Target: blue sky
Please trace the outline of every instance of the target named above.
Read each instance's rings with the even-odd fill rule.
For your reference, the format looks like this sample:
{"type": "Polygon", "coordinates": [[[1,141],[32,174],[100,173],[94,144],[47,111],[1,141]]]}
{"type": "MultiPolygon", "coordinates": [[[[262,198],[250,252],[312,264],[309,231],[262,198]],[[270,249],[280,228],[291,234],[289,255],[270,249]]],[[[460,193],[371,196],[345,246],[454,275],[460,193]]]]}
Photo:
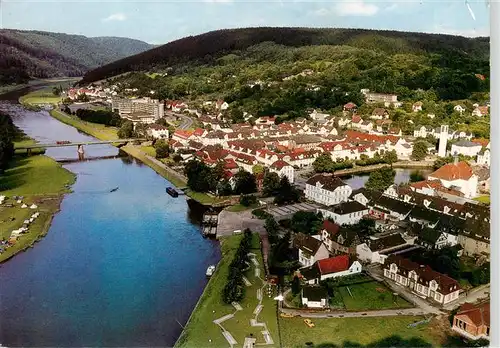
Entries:
{"type": "Polygon", "coordinates": [[[2,28],[30,29],[77,34],[88,36],[117,36],[133,38],[156,44],[161,44],[189,35],[194,35],[217,29],[256,26],[284,26],[362,28],[442,33],[472,37],[479,36],[489,36],[489,11],[486,0],[468,0],[470,12],[464,0],[402,0],[395,2],[386,2],[363,0],[302,1],[290,0],[272,0],[268,1],[246,0],[155,1],[119,0],[107,1],[89,0],[85,1],[63,0],[1,0],[0,24],[2,28]]]}

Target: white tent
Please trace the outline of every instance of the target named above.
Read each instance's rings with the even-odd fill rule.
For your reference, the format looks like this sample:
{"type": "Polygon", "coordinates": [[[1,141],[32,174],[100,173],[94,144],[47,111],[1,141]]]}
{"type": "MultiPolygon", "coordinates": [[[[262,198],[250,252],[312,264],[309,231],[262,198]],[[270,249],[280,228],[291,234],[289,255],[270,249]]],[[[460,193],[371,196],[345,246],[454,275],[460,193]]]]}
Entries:
{"type": "Polygon", "coordinates": [[[24,204],[20,207],[22,208],[26,208],[29,207],[25,204],[24,204]]]}
{"type": "Polygon", "coordinates": [[[33,203],[30,207],[30,209],[34,209],[38,208],[38,206],[34,204],[33,203]]]}

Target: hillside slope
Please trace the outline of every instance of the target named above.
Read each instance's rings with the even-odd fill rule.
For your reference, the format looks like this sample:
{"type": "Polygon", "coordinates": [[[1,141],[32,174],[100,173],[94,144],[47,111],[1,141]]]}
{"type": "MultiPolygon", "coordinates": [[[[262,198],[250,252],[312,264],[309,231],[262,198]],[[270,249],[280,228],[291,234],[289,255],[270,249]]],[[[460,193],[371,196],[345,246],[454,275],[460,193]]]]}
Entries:
{"type": "Polygon", "coordinates": [[[90,38],[83,36],[37,31],[28,31],[4,29],[0,31],[0,80],[0,84],[22,82],[31,77],[43,78],[61,76],[80,76],[89,70],[125,57],[145,51],[154,46],[141,41],[127,38],[109,37],[102,37],[90,38]]]}
{"type": "Polygon", "coordinates": [[[241,29],[219,30],[200,35],[183,38],[153,49],[112,63],[93,70],[86,74],[82,83],[92,82],[134,70],[149,69],[158,66],[169,66],[181,63],[196,61],[200,63],[212,63],[218,58],[234,51],[245,50],[250,47],[265,42],[272,42],[276,44],[295,47],[323,45],[341,45],[389,53],[440,53],[451,65],[453,61],[449,56],[469,57],[474,59],[489,60],[489,38],[477,38],[473,39],[447,35],[366,30],[360,29],[322,29],[300,28],[246,28],[241,29]]]}

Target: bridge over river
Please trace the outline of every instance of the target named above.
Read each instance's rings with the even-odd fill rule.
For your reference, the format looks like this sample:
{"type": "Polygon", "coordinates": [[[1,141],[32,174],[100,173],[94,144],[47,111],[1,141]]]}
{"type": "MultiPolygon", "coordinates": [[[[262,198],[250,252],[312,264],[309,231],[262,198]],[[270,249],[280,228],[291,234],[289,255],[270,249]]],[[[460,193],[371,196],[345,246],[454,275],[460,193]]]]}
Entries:
{"type": "Polygon", "coordinates": [[[94,141],[72,142],[46,143],[38,143],[29,145],[15,146],[15,150],[25,150],[41,148],[61,147],[76,146],[81,146],[107,144],[120,144],[132,142],[137,141],[148,141],[144,138],[129,138],[127,139],[120,139],[104,141],[94,141]]]}

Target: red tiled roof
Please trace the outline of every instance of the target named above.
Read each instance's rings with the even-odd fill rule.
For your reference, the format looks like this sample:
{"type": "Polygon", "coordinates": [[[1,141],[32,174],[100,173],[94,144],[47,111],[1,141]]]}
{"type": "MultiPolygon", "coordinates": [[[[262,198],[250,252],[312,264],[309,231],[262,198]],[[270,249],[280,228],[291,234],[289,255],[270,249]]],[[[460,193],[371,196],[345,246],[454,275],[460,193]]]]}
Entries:
{"type": "Polygon", "coordinates": [[[201,128],[197,128],[193,133],[193,135],[198,136],[198,137],[204,135],[202,134],[206,131],[205,130],[201,128]]]}
{"type": "Polygon", "coordinates": [[[185,139],[187,139],[194,133],[191,131],[189,131],[178,129],[174,132],[174,135],[185,139]]]}
{"type": "Polygon", "coordinates": [[[429,175],[431,177],[439,179],[448,181],[459,180],[469,180],[473,174],[472,168],[464,161],[456,163],[458,164],[450,163],[445,165],[429,175]]]}
{"type": "Polygon", "coordinates": [[[350,109],[358,107],[355,105],[357,104],[355,104],[351,102],[350,102],[344,105],[345,110],[346,109],[350,109]]]}
{"type": "Polygon", "coordinates": [[[322,229],[327,231],[332,237],[336,235],[340,230],[340,226],[337,224],[329,220],[324,220],[323,222],[322,229]]]}
{"type": "Polygon", "coordinates": [[[284,167],[286,166],[290,166],[291,165],[282,160],[278,160],[271,164],[272,169],[273,168],[277,168],[276,169],[280,170],[284,167]]]}
{"type": "Polygon", "coordinates": [[[348,270],[350,261],[349,259],[349,255],[340,255],[342,256],[331,257],[333,258],[323,259],[318,261],[318,267],[322,275],[340,272],[348,270]]]}
{"type": "Polygon", "coordinates": [[[478,138],[476,138],[471,140],[472,142],[477,143],[483,146],[484,147],[486,147],[490,142],[490,140],[486,139],[478,138]]]}
{"type": "Polygon", "coordinates": [[[360,123],[362,121],[361,117],[357,115],[353,115],[351,121],[353,123],[360,123]]]}
{"type": "Polygon", "coordinates": [[[470,303],[466,303],[462,305],[456,315],[457,316],[466,316],[478,327],[484,325],[490,327],[490,302],[486,302],[478,305],[475,305],[470,303]]]}

